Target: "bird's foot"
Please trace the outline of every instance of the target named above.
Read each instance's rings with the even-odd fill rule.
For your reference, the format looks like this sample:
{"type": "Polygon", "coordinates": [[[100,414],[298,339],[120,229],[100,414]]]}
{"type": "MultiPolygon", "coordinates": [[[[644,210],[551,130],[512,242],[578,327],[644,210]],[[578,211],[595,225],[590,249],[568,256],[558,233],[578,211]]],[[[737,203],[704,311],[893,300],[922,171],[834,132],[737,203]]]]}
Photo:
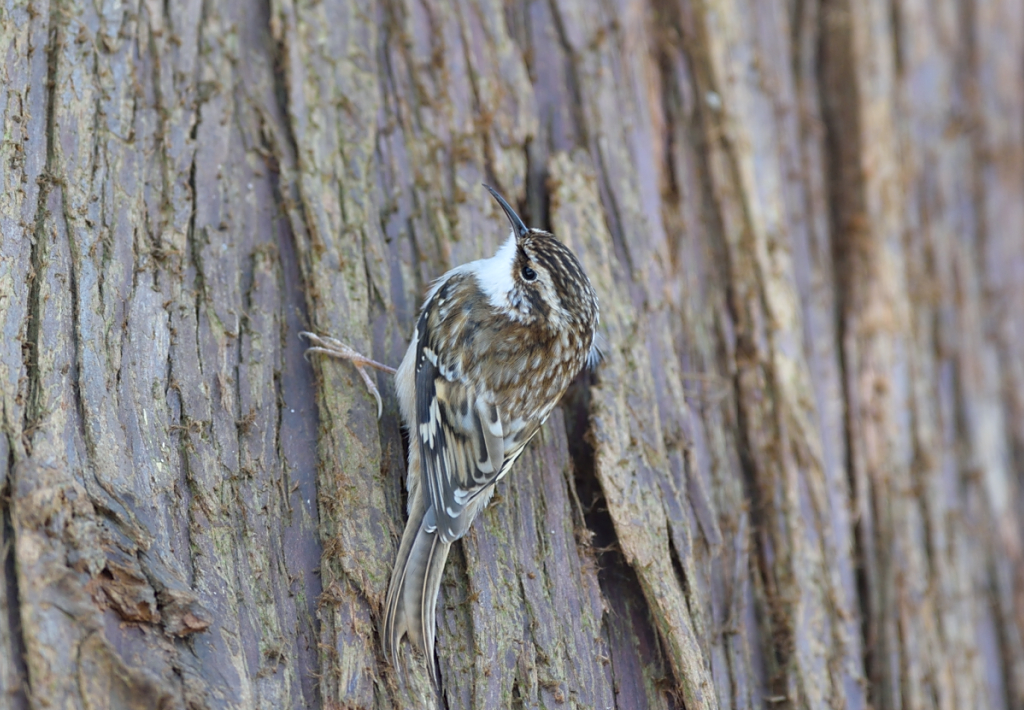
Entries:
{"type": "Polygon", "coordinates": [[[394,375],[397,371],[393,368],[366,357],[356,351],[349,346],[335,339],[303,331],[298,334],[307,339],[311,345],[305,352],[306,358],[312,353],[320,353],[334,358],[346,360],[352,363],[362,378],[371,394],[375,397],[378,408],[378,419],[382,413],[382,399],[377,387],[364,368],[369,367],[394,375]]]}

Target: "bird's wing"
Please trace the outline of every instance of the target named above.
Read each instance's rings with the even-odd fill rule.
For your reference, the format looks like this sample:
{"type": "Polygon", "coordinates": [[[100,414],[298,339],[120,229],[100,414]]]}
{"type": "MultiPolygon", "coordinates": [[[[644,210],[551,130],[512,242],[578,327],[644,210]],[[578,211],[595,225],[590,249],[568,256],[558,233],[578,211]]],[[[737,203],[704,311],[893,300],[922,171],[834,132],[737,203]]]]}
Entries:
{"type": "Polygon", "coordinates": [[[477,508],[471,504],[509,470],[537,428],[536,424],[512,421],[496,402],[493,393],[478,385],[474,386],[454,364],[439,351],[429,328],[428,306],[421,316],[415,333],[418,340],[416,360],[416,428],[413,434],[421,449],[421,458],[430,502],[434,510],[438,534],[444,542],[451,542],[462,537],[468,529],[477,508]]]}

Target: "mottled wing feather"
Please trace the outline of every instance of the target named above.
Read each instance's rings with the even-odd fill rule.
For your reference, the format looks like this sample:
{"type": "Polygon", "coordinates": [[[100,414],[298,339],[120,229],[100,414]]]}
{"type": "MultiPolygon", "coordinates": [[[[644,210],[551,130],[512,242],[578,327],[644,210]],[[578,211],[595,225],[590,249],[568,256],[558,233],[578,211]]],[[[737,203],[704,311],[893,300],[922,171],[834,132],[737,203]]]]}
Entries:
{"type": "Polygon", "coordinates": [[[494,403],[491,392],[477,390],[464,380],[457,368],[450,365],[430,340],[426,309],[421,317],[417,333],[419,339],[416,368],[416,399],[417,429],[415,433],[421,448],[423,470],[440,537],[444,542],[451,542],[463,536],[472,521],[466,514],[471,504],[510,469],[532,434],[511,431],[508,420],[494,403]]]}

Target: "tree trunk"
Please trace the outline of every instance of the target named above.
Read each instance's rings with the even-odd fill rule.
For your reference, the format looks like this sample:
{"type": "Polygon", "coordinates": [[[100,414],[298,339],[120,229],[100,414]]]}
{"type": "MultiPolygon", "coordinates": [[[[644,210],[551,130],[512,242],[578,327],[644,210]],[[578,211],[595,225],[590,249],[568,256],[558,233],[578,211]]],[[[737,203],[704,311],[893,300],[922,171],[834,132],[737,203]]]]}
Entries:
{"type": "Polygon", "coordinates": [[[269,2],[0,2],[0,427],[3,584],[0,593],[0,706],[82,708],[915,708],[1024,707],[1024,364],[1024,5],[1010,0],[452,0],[273,0],[269,2]],[[442,696],[433,691],[424,661],[404,645],[400,675],[381,657],[378,622],[404,516],[405,452],[393,381],[381,374],[384,417],[349,363],[304,358],[298,331],[313,328],[397,366],[427,284],[450,267],[494,252],[509,227],[480,183],[498,185],[531,226],[550,229],[578,253],[600,296],[605,360],[576,383],[447,564],[437,616],[442,696]]]}

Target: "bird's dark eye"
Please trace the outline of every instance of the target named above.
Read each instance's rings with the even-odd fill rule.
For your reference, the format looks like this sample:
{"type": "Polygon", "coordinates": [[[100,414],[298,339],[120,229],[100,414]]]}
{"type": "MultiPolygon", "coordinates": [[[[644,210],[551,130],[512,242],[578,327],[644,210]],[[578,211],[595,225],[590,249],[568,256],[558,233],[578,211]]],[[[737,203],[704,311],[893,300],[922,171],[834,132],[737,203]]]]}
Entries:
{"type": "Polygon", "coordinates": [[[535,281],[537,278],[537,274],[532,268],[528,266],[524,266],[521,273],[524,279],[529,282],[535,281]]]}

